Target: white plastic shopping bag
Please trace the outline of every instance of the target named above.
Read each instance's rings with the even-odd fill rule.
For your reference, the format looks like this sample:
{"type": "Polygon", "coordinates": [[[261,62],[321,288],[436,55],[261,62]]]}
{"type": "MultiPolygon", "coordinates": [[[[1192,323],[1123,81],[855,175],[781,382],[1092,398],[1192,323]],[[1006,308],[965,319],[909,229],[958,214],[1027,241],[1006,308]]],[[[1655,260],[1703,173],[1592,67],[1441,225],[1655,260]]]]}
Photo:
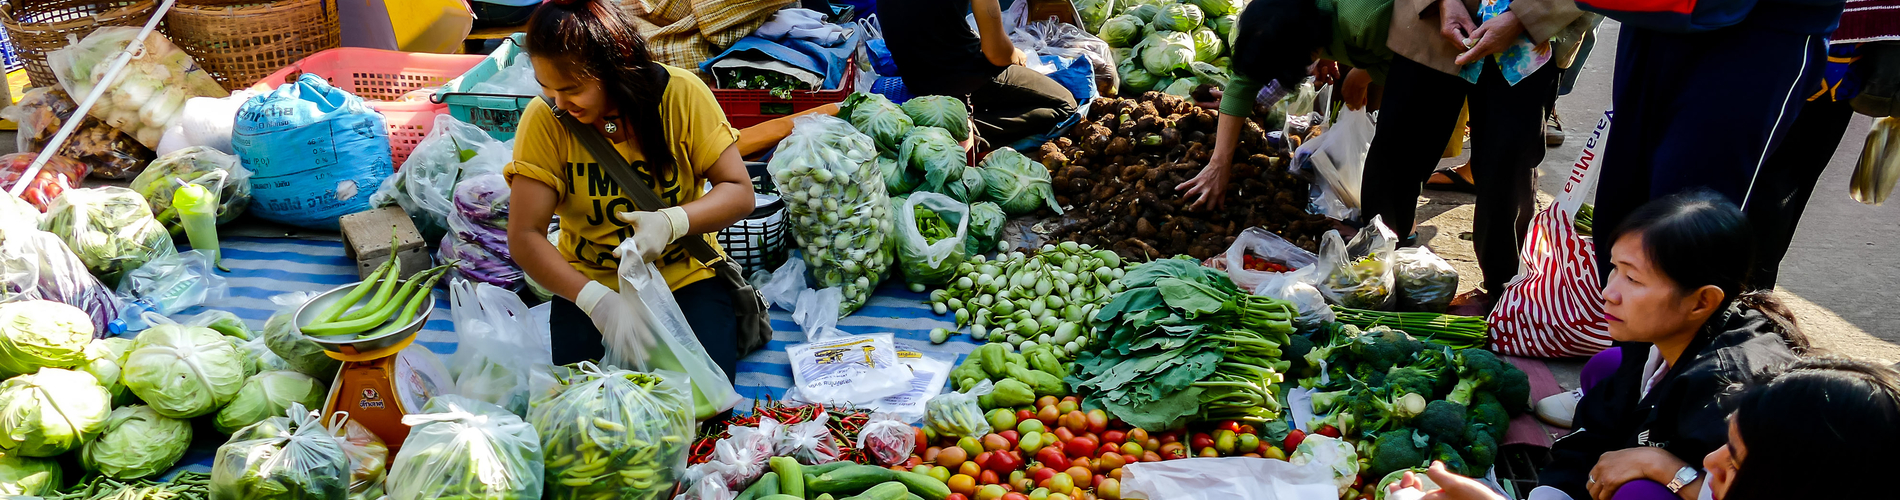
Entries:
{"type": "Polygon", "coordinates": [[[743,398],[734,390],[730,377],[710,358],[687,321],[664,278],[655,266],[642,260],[634,238],[626,238],[615,253],[621,255],[619,273],[619,298],[626,302],[636,321],[623,331],[601,332],[605,349],[602,364],[642,371],[668,371],[688,374],[692,384],[696,419],[704,420],[734,407],[743,398]]]}
{"type": "Polygon", "coordinates": [[[450,284],[451,311],[460,341],[449,366],[455,380],[455,393],[468,398],[495,404],[519,416],[526,418],[535,389],[552,383],[552,355],[547,336],[537,334],[529,309],[517,295],[492,285],[457,279],[450,284]]]}
{"type": "Polygon", "coordinates": [[[1154,500],[1226,500],[1230,499],[1275,500],[1331,499],[1339,497],[1331,471],[1325,464],[1315,461],[1298,466],[1283,460],[1243,457],[1195,458],[1168,461],[1131,463],[1123,469],[1122,498],[1154,500]]]}
{"type": "Polygon", "coordinates": [[[1590,356],[1610,346],[1601,298],[1601,288],[1592,239],[1578,235],[1574,221],[1576,212],[1593,190],[1598,178],[1600,152],[1608,133],[1613,112],[1605,111],[1587,141],[1579,159],[1573,165],[1563,190],[1552,205],[1534,216],[1519,256],[1521,272],[1509,282],[1487,320],[1491,328],[1492,348],[1501,354],[1537,357],[1575,357],[1590,356]]]}
{"type": "Polygon", "coordinates": [[[1358,216],[1360,205],[1360,189],[1366,155],[1376,132],[1376,126],[1367,110],[1344,109],[1340,112],[1337,122],[1316,140],[1299,148],[1295,155],[1295,162],[1312,169],[1318,194],[1312,201],[1322,214],[1338,220],[1349,220],[1358,216]]]}

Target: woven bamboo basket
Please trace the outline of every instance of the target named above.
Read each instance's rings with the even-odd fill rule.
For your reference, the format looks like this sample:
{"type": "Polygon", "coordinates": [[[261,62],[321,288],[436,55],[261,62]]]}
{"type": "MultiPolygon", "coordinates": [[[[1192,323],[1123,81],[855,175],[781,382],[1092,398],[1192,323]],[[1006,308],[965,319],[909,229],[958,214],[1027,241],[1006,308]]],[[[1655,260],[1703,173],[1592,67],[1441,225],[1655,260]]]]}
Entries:
{"type": "Polygon", "coordinates": [[[278,70],[319,51],[339,47],[341,35],[336,0],[225,1],[215,0],[183,0],[166,17],[166,32],[175,44],[195,58],[203,68],[227,90],[246,88],[278,70]]]}
{"type": "Polygon", "coordinates": [[[48,54],[85,37],[101,26],[142,26],[149,18],[158,3],[150,0],[7,0],[0,4],[0,22],[7,31],[20,58],[24,62],[32,87],[56,86],[59,82],[46,62],[48,54]]]}

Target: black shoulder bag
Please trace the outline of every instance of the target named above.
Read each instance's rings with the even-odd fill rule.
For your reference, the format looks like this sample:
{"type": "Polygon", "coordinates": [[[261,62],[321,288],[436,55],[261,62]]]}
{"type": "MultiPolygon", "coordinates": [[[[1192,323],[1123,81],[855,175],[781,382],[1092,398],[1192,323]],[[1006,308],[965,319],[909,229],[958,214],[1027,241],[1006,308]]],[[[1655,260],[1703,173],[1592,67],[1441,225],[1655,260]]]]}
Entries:
{"type": "MultiPolygon", "coordinates": [[[[762,297],[745,279],[740,265],[716,251],[700,235],[688,235],[674,242],[683,246],[693,258],[705,263],[716,272],[718,278],[732,285],[732,301],[737,317],[736,344],[741,358],[765,346],[772,336],[766,305],[762,297]]],[[[594,128],[584,124],[557,108],[555,114],[566,128],[588,150],[611,180],[615,182],[626,196],[642,211],[657,211],[668,206],[647,184],[638,177],[625,158],[594,128]]],[[[663,93],[667,75],[662,68],[657,78],[663,93]]],[[[646,140],[665,140],[662,138],[642,138],[646,140]]]]}

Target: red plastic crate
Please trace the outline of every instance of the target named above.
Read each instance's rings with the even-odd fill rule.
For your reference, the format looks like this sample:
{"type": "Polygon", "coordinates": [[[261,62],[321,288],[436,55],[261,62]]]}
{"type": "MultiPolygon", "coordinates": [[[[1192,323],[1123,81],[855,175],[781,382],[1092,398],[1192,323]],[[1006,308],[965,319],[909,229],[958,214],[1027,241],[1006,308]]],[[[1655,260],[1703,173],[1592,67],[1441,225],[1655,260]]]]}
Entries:
{"type": "Polygon", "coordinates": [[[411,151],[430,131],[436,116],[449,113],[447,104],[435,104],[425,98],[419,101],[400,101],[406,94],[419,89],[439,87],[460,76],[485,59],[483,55],[417,53],[346,47],[317,52],[282,69],[258,82],[252,89],[267,92],[303,73],[310,73],[325,78],[331,85],[364,98],[371,107],[384,115],[394,165],[399,168],[411,151]]]}
{"type": "Polygon", "coordinates": [[[847,63],[847,70],[841,79],[839,89],[808,91],[794,91],[790,100],[774,96],[767,90],[731,89],[716,89],[712,90],[724,113],[733,127],[744,128],[759,124],[769,120],[794,114],[829,104],[841,102],[852,93],[857,74],[856,64],[854,60],[847,63]]]}

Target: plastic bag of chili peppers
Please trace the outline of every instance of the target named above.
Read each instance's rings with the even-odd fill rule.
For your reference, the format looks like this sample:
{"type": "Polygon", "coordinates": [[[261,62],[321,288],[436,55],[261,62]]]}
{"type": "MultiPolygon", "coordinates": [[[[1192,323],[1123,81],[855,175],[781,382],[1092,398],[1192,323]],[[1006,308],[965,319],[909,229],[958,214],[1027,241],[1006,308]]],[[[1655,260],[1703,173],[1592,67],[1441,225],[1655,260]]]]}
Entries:
{"type": "Polygon", "coordinates": [[[774,456],[771,432],[758,427],[734,426],[726,429],[728,437],[718,439],[711,454],[706,461],[689,467],[684,477],[686,483],[692,485],[686,498],[715,498],[718,492],[734,492],[743,490],[761,477],[766,469],[768,460],[774,456]]]}
{"type": "Polygon", "coordinates": [[[842,454],[828,426],[828,419],[819,419],[781,426],[774,440],[774,455],[787,456],[797,459],[801,464],[814,465],[837,461],[842,454]]]}
{"type": "Polygon", "coordinates": [[[917,429],[910,426],[894,413],[878,413],[871,416],[869,421],[860,432],[857,447],[871,457],[876,459],[880,465],[888,466],[903,462],[909,458],[915,450],[917,429]]]}

